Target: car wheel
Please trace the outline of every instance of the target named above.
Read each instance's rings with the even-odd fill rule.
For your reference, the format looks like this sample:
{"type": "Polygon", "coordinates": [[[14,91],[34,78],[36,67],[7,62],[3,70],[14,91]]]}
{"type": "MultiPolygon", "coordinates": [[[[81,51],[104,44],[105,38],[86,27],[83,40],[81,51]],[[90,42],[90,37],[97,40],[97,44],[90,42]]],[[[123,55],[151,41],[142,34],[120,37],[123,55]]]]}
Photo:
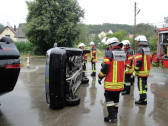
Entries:
{"type": "Polygon", "coordinates": [[[66,105],[69,106],[73,106],[81,104],[80,103],[80,98],[78,96],[72,97],[74,98],[70,97],[66,98],[66,105]]]}
{"type": "Polygon", "coordinates": [[[82,80],[82,84],[87,84],[89,81],[90,80],[86,77],[83,77],[82,80]]]}

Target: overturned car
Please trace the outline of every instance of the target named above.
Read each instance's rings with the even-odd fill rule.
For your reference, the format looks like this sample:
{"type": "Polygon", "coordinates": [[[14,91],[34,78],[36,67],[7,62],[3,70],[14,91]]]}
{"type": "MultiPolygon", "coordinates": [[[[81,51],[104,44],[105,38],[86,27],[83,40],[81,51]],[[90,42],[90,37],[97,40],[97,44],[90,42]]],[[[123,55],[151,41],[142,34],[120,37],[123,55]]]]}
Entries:
{"type": "Polygon", "coordinates": [[[13,90],[16,84],[20,71],[20,56],[19,52],[14,43],[9,37],[2,37],[0,40],[0,95],[2,95],[9,92],[13,90]]]}
{"type": "Polygon", "coordinates": [[[53,109],[62,108],[67,105],[68,106],[72,106],[77,105],[80,103],[80,99],[76,94],[76,92],[81,83],[82,79],[82,69],[83,57],[83,53],[89,53],[89,51],[84,51],[80,49],[70,48],[60,47],[56,47],[47,51],[46,61],[45,80],[45,86],[46,96],[46,100],[49,105],[50,108],[53,109]]]}

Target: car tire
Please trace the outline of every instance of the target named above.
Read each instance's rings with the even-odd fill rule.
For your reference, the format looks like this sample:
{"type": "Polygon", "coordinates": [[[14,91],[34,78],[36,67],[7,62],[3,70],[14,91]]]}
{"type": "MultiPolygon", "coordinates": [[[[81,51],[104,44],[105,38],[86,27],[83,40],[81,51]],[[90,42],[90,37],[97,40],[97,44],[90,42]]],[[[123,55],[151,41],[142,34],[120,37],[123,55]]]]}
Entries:
{"type": "Polygon", "coordinates": [[[80,98],[77,96],[73,97],[75,98],[70,97],[66,98],[66,105],[69,106],[75,106],[80,104],[80,98]]]}
{"type": "Polygon", "coordinates": [[[86,77],[83,77],[82,80],[81,84],[87,84],[89,81],[90,80],[86,77]]]}
{"type": "Polygon", "coordinates": [[[66,74],[65,76],[66,64],[66,52],[62,50],[57,49],[53,51],[50,56],[49,73],[49,91],[50,101],[50,105],[49,105],[51,109],[60,109],[64,107],[65,105],[65,82],[66,74]]]}

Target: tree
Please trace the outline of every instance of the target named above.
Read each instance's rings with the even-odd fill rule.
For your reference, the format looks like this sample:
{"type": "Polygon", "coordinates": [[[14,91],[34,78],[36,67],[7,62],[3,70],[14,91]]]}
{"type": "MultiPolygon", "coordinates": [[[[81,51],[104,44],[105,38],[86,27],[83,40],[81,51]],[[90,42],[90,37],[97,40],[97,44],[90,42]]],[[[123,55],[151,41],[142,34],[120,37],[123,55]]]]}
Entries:
{"type": "Polygon", "coordinates": [[[101,41],[99,37],[97,36],[99,35],[95,35],[94,39],[93,37],[93,42],[95,43],[96,47],[99,47],[97,48],[101,47],[101,41]]]}
{"type": "Polygon", "coordinates": [[[36,49],[36,52],[44,54],[49,48],[53,47],[54,43],[57,42],[58,46],[62,46],[71,47],[75,44],[79,34],[79,30],[77,26],[78,22],[80,22],[80,18],[83,17],[84,12],[83,11],[76,0],[36,0],[31,2],[27,2],[29,12],[27,17],[27,21],[25,33],[29,40],[31,42],[35,45],[36,49]]]}
{"type": "Polygon", "coordinates": [[[89,34],[98,34],[103,31],[105,32],[109,32],[107,31],[112,30],[113,32],[117,32],[121,30],[124,30],[128,32],[128,33],[132,33],[133,26],[132,25],[120,24],[115,24],[105,23],[101,25],[87,25],[89,34]]]}
{"type": "Polygon", "coordinates": [[[153,38],[149,39],[148,43],[149,41],[149,45],[151,52],[156,52],[157,48],[157,35],[154,35],[153,38]]]}
{"type": "Polygon", "coordinates": [[[89,44],[89,37],[88,30],[85,24],[78,24],[79,29],[80,31],[79,30],[79,35],[78,42],[82,42],[86,44],[86,45],[89,44]]]}
{"type": "Polygon", "coordinates": [[[136,27],[136,32],[137,36],[139,34],[145,35],[148,39],[153,38],[153,37],[155,34],[155,27],[151,25],[142,23],[140,25],[139,23],[136,27]]]}
{"type": "Polygon", "coordinates": [[[116,37],[120,40],[118,41],[121,41],[127,38],[127,32],[125,30],[121,30],[121,31],[113,33],[114,34],[107,34],[108,39],[109,38],[112,37],[116,37]]]}

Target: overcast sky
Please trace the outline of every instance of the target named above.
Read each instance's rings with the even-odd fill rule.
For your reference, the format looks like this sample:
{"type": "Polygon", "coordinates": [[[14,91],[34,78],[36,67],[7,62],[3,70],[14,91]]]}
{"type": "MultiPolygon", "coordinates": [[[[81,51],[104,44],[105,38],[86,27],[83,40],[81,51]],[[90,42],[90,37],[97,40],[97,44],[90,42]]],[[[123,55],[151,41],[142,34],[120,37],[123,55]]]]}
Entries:
{"type": "MultiPolygon", "coordinates": [[[[139,14],[137,16],[137,23],[148,23],[156,25],[162,25],[164,20],[164,17],[168,16],[168,11],[167,7],[168,3],[168,0],[78,0],[78,1],[80,5],[85,11],[85,17],[82,21],[83,23],[90,24],[114,23],[121,24],[128,24],[133,25],[134,21],[134,2],[137,2],[137,8],[141,10],[139,14]]],[[[26,17],[28,12],[27,7],[25,1],[33,1],[31,0],[0,0],[0,6],[1,4],[0,11],[0,22],[4,25],[10,24],[11,26],[16,25],[18,26],[19,23],[23,23],[26,22],[26,17]]]]}

